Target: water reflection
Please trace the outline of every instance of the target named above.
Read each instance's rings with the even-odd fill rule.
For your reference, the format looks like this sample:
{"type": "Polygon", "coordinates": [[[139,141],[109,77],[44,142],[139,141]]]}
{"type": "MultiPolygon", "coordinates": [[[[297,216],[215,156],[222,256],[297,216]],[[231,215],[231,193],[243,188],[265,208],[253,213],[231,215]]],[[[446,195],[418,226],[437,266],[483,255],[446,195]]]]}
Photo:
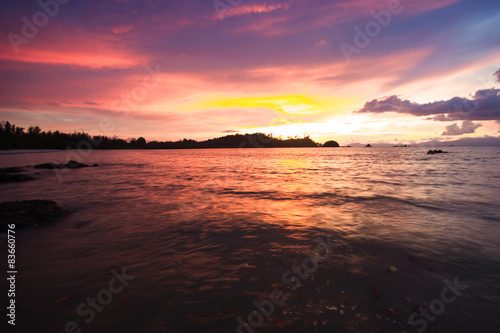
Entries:
{"type": "MultiPolygon", "coordinates": [[[[246,316],[256,309],[253,301],[268,298],[273,289],[281,290],[287,299],[260,327],[258,331],[345,332],[378,332],[411,330],[407,323],[410,314],[441,292],[444,278],[452,279],[457,276],[471,286],[450,312],[446,311],[427,331],[463,331],[474,322],[480,331],[487,332],[496,315],[494,309],[500,305],[500,291],[495,287],[500,271],[499,233],[500,209],[496,199],[500,178],[497,169],[492,169],[500,156],[485,149],[472,151],[455,147],[453,153],[431,158],[425,155],[425,149],[273,149],[174,151],[93,152],[86,162],[101,164],[99,168],[77,170],[66,175],[62,183],[49,171],[27,171],[38,180],[21,184],[7,184],[1,189],[3,197],[12,200],[49,198],[62,204],[72,215],[55,226],[20,232],[19,259],[24,270],[19,285],[20,317],[31,319],[20,324],[24,330],[60,331],[66,322],[74,320],[89,332],[109,332],[109,327],[122,332],[214,332],[237,331],[237,316],[246,316]],[[98,292],[110,280],[110,271],[124,267],[137,278],[89,325],[74,312],[79,303],[98,292]],[[296,291],[282,280],[283,273],[312,254],[318,237],[330,237],[340,245],[296,291]],[[484,159],[481,165],[476,158],[484,159]]],[[[64,154],[40,154],[1,160],[3,166],[18,166],[60,160],[64,154]]]]}

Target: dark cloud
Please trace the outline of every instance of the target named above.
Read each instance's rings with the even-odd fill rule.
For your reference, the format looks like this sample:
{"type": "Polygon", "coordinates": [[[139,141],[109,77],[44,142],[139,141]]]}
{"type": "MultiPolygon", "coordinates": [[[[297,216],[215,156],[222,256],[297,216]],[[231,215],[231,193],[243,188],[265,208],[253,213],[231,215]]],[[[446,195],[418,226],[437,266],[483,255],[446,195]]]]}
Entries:
{"type": "Polygon", "coordinates": [[[495,75],[497,79],[497,83],[498,81],[500,84],[500,68],[498,71],[494,73],[494,77],[495,75]]]}
{"type": "Polygon", "coordinates": [[[427,118],[437,121],[451,121],[467,119],[468,120],[500,120],[500,89],[487,89],[485,90],[478,90],[470,99],[466,98],[457,97],[444,101],[439,101],[423,104],[415,103],[408,100],[403,100],[396,96],[392,96],[379,100],[376,99],[366,103],[363,108],[357,111],[357,113],[373,113],[394,112],[414,115],[417,116],[429,116],[433,115],[435,117],[427,118]]]}
{"type": "Polygon", "coordinates": [[[475,130],[481,126],[481,124],[475,124],[471,121],[467,120],[464,120],[462,124],[462,128],[458,127],[457,123],[454,124],[446,127],[446,130],[441,134],[443,135],[450,136],[454,136],[472,133],[475,133],[475,130]]]}

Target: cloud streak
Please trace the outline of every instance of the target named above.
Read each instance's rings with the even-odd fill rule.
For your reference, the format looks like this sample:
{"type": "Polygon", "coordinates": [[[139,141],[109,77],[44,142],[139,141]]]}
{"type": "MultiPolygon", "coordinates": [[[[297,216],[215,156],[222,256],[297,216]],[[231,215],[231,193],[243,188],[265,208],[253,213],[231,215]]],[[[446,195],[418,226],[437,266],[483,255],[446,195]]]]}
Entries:
{"type": "Polygon", "coordinates": [[[237,5],[232,8],[223,2],[219,1],[219,9],[217,6],[218,0],[214,1],[214,6],[218,12],[211,19],[217,19],[238,16],[253,14],[260,14],[272,12],[278,10],[286,10],[290,8],[291,3],[275,4],[268,4],[264,3],[258,4],[243,4],[237,5]]]}

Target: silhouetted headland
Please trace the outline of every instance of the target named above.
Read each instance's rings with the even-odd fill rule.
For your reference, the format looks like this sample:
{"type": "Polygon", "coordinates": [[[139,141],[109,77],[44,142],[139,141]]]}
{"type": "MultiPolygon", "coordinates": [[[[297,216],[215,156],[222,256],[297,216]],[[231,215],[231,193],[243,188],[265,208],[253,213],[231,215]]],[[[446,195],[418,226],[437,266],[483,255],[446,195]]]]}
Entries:
{"type": "MultiPolygon", "coordinates": [[[[129,141],[115,137],[101,136],[93,136],[87,133],[83,132],[64,133],[59,131],[42,131],[39,126],[30,126],[27,131],[23,128],[15,125],[7,121],[4,126],[0,126],[0,149],[4,150],[11,149],[56,149],[60,150],[69,149],[87,148],[100,149],[188,149],[211,148],[267,148],[290,147],[319,147],[323,145],[317,143],[308,136],[300,138],[298,137],[278,138],[263,133],[243,134],[237,134],[214,138],[203,141],[198,141],[190,139],[186,139],[175,141],[147,141],[142,137],[130,139],[129,141]]],[[[323,147],[338,147],[338,143],[334,141],[328,141],[323,147]]]]}

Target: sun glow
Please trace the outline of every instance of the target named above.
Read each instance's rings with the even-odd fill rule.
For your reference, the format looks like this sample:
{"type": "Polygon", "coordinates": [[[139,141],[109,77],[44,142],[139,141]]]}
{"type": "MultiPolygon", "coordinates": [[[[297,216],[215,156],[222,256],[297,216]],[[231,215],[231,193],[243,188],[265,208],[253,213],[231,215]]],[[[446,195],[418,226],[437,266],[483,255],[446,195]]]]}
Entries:
{"type": "Polygon", "coordinates": [[[320,97],[313,97],[301,95],[286,95],[284,96],[258,97],[223,99],[212,101],[207,103],[207,106],[213,107],[232,108],[230,107],[251,108],[266,108],[278,111],[283,114],[291,116],[302,116],[334,111],[338,112],[347,107],[352,103],[352,98],[348,99],[343,99],[320,97]]]}

